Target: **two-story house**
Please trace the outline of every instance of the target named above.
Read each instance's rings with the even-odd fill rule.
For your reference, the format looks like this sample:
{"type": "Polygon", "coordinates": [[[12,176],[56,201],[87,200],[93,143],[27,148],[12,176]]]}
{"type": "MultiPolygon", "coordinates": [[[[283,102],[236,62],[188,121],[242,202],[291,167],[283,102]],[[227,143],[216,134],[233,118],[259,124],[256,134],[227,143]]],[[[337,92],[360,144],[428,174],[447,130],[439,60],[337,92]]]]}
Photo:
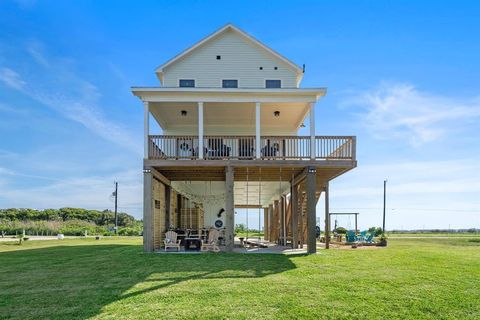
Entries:
{"type": "MultiPolygon", "coordinates": [[[[154,251],[160,249],[165,232],[170,229],[200,233],[209,228],[220,228],[224,233],[224,249],[232,252],[234,245],[235,208],[248,208],[261,211],[265,236],[265,240],[297,248],[306,244],[308,253],[316,253],[316,206],[321,192],[325,193],[325,208],[328,217],[328,182],[356,166],[355,136],[316,136],[315,107],[318,100],[326,95],[326,88],[300,88],[304,73],[303,69],[233,25],[228,24],[157,68],[156,74],[162,85],[158,87],[132,87],[132,93],[144,102],[144,251],[154,251]],[[150,135],[150,118],[155,120],[163,131],[163,135],[150,135]],[[310,135],[299,137],[298,132],[308,118],[310,135]]],[[[329,230],[329,219],[325,219],[325,230],[329,230]]]]}

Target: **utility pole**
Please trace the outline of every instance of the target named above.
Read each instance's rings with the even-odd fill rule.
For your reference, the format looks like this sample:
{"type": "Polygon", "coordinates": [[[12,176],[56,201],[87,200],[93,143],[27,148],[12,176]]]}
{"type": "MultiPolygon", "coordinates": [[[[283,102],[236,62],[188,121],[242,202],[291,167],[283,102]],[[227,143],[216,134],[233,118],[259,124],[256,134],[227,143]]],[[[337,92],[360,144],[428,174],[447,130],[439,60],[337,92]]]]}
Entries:
{"type": "Polygon", "coordinates": [[[383,223],[382,232],[385,233],[385,225],[386,207],[386,187],[387,181],[385,178],[384,183],[384,187],[383,204],[383,223]]]}
{"type": "Polygon", "coordinates": [[[115,182],[115,192],[114,190],[115,202],[115,234],[117,234],[118,224],[117,206],[118,202],[118,182],[115,182]]]}

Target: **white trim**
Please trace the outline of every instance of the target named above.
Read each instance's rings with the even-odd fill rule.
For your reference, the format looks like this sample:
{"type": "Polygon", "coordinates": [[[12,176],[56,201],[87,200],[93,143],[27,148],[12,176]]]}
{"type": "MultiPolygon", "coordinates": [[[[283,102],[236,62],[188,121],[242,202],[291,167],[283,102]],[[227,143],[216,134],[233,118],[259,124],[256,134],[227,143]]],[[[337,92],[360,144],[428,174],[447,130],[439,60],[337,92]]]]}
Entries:
{"type": "Polygon", "coordinates": [[[199,159],[203,159],[204,155],[204,107],[203,102],[198,102],[198,138],[199,136],[198,145],[198,155],[199,159]]]}
{"type": "Polygon", "coordinates": [[[309,111],[310,117],[310,149],[311,153],[310,155],[311,159],[315,159],[316,152],[315,143],[315,137],[316,133],[315,126],[315,103],[311,102],[313,103],[310,103],[310,113],[309,111]]]}
{"type": "Polygon", "coordinates": [[[262,88],[217,88],[193,87],[195,88],[187,87],[131,87],[131,89],[134,94],[138,92],[187,92],[196,93],[201,92],[224,93],[230,93],[228,92],[237,93],[284,93],[303,94],[307,93],[322,95],[326,95],[327,88],[323,87],[317,88],[268,88],[270,89],[262,88]]]}
{"type": "Polygon", "coordinates": [[[144,101],[144,158],[147,159],[148,159],[148,153],[149,147],[148,149],[149,143],[149,112],[150,114],[149,107],[149,103],[148,101],[144,101]]]}
{"type": "Polygon", "coordinates": [[[255,122],[256,134],[256,149],[255,147],[256,153],[256,158],[260,160],[261,154],[261,149],[260,151],[261,145],[260,141],[261,135],[261,123],[260,119],[261,115],[261,106],[260,102],[256,102],[255,107],[255,118],[256,124],[255,122]]]}
{"type": "Polygon", "coordinates": [[[248,41],[268,52],[271,55],[280,60],[295,71],[300,78],[303,77],[303,69],[285,57],[281,55],[261,42],[245,32],[240,29],[229,23],[223,27],[211,34],[201,40],[195,44],[174,57],[166,62],[160,66],[156,68],[155,72],[162,83],[163,83],[163,70],[167,67],[189,54],[196,49],[201,46],[225,32],[229,30],[235,31],[242,36],[248,41]]]}

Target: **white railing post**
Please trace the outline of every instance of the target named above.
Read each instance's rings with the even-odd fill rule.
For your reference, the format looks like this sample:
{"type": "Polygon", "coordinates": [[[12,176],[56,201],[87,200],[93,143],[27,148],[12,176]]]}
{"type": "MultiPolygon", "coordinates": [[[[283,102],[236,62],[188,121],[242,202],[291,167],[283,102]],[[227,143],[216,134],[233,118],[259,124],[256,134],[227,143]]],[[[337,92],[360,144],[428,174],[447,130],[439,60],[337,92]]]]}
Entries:
{"type": "Polygon", "coordinates": [[[310,156],[311,160],[316,158],[315,137],[315,131],[316,133],[315,126],[315,103],[313,102],[311,103],[310,104],[310,110],[309,114],[310,118],[310,125],[309,123],[310,129],[310,156]]]}
{"type": "Polygon", "coordinates": [[[255,108],[255,117],[256,123],[255,121],[256,135],[256,149],[255,147],[256,153],[256,159],[260,159],[261,155],[261,146],[260,139],[261,129],[260,114],[261,116],[260,102],[256,102],[255,108]]]}
{"type": "Polygon", "coordinates": [[[204,156],[204,115],[203,110],[204,112],[203,106],[203,102],[198,102],[198,153],[198,158],[203,160],[204,156]]]}
{"type": "Polygon", "coordinates": [[[149,154],[148,155],[149,150],[149,103],[148,101],[144,101],[144,158],[148,160],[149,154]]]}

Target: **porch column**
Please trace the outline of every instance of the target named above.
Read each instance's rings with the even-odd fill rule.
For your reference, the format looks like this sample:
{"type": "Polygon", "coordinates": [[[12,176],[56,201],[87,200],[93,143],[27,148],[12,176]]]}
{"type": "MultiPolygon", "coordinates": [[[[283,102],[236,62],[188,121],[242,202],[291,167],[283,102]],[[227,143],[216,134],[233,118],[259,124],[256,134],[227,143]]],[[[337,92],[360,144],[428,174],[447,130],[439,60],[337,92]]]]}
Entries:
{"type": "Polygon", "coordinates": [[[149,103],[148,101],[144,101],[144,158],[147,159],[148,159],[149,147],[149,103]]]}
{"type": "Polygon", "coordinates": [[[286,241],[285,228],[285,204],[283,195],[281,195],[279,201],[279,212],[280,224],[279,229],[280,239],[279,244],[284,245],[285,245],[286,241]]]}
{"type": "Polygon", "coordinates": [[[316,167],[308,167],[307,176],[306,186],[307,192],[307,253],[311,254],[316,253],[316,167]]]}
{"type": "Polygon", "coordinates": [[[291,194],[291,211],[292,215],[291,217],[292,241],[292,245],[293,249],[297,249],[298,247],[298,235],[297,237],[298,229],[298,197],[297,199],[298,194],[298,190],[297,185],[293,185],[293,181],[292,179],[291,194]]]}
{"type": "Polygon", "coordinates": [[[152,173],[150,169],[143,169],[144,177],[144,184],[143,215],[143,225],[144,229],[143,236],[143,247],[145,252],[154,252],[154,226],[153,219],[152,196],[152,187],[153,177],[152,173]]]}
{"type": "Polygon", "coordinates": [[[273,239],[273,235],[274,217],[273,206],[271,203],[268,208],[269,221],[269,225],[268,240],[270,242],[274,241],[273,239]]]}
{"type": "Polygon", "coordinates": [[[233,252],[234,244],[234,170],[232,166],[227,166],[226,169],[226,204],[225,209],[226,207],[225,218],[225,239],[226,251],[233,252]]]}
{"type": "Polygon", "coordinates": [[[269,219],[268,221],[269,216],[268,212],[268,208],[263,208],[264,214],[264,226],[263,230],[264,234],[264,238],[265,242],[267,240],[269,236],[268,231],[269,233],[269,219]]]}
{"type": "Polygon", "coordinates": [[[311,102],[313,103],[310,103],[310,110],[309,114],[310,118],[310,125],[309,123],[310,129],[310,148],[311,152],[310,157],[311,159],[315,159],[316,152],[315,143],[315,111],[315,103],[311,102]]]}
{"type": "Polygon", "coordinates": [[[325,248],[329,250],[330,238],[330,224],[329,205],[329,182],[327,181],[325,185],[325,248]]]}
{"type": "Polygon", "coordinates": [[[203,160],[204,156],[204,140],[203,135],[204,137],[204,131],[203,102],[198,102],[198,142],[198,158],[203,160]]]}
{"type": "Polygon", "coordinates": [[[261,148],[260,137],[261,129],[260,114],[261,116],[260,102],[256,102],[255,117],[256,122],[255,126],[256,130],[256,157],[258,160],[261,156],[261,148]]]}

